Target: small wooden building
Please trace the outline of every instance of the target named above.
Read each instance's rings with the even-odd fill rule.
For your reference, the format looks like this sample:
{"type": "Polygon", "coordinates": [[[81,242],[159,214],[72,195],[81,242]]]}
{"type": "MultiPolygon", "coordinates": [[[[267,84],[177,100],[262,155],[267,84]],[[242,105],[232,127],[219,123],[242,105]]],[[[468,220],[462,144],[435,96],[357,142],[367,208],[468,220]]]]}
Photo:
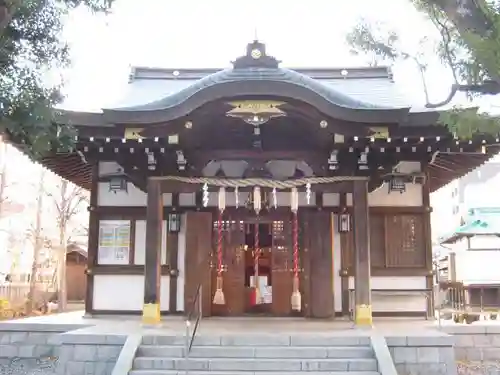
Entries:
{"type": "Polygon", "coordinates": [[[145,320],[157,321],[160,315],[188,312],[196,299],[201,298],[203,316],[239,316],[247,314],[278,316],[299,315],[310,318],[327,318],[354,313],[358,324],[371,324],[372,315],[423,316],[432,312],[432,265],[429,193],[487,161],[494,149],[483,147],[496,141],[482,136],[466,141],[454,139],[445,126],[437,125],[439,112],[414,112],[395,92],[391,75],[386,67],[347,69],[285,69],[266,51],[265,45],[255,40],[228,70],[135,68],[130,79],[130,95],[120,107],[96,113],[60,112],[58,122],[74,125],[78,130],[78,147],[73,153],[48,156],[43,162],[60,175],[91,190],[86,307],[88,314],[143,314],[145,320]]]}
{"type": "Polygon", "coordinates": [[[70,244],[67,249],[66,262],[66,277],[67,299],[69,301],[84,301],[86,294],[86,283],[87,255],[87,251],[74,244],[70,244]]]}

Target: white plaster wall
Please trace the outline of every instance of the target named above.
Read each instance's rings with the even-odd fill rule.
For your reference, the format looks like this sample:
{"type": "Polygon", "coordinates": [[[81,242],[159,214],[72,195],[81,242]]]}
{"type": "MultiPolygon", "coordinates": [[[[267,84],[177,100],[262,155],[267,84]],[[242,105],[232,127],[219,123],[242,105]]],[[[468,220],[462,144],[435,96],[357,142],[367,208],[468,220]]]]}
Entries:
{"type": "MultiPolygon", "coordinates": [[[[406,191],[402,193],[398,192],[389,192],[387,183],[384,184],[372,192],[368,196],[368,205],[373,207],[384,206],[389,206],[418,207],[423,205],[422,186],[421,184],[406,183],[406,191]]],[[[347,205],[352,206],[353,202],[351,193],[347,193],[347,205]]]]}
{"type": "MultiPolygon", "coordinates": [[[[98,185],[98,206],[130,206],[139,207],[147,205],[147,194],[139,189],[133,184],[129,182],[127,185],[127,192],[118,192],[114,193],[109,191],[109,183],[105,182],[100,182],[98,185]]],[[[99,176],[115,173],[122,169],[118,163],[114,162],[99,162],[99,176]]],[[[163,194],[164,206],[170,206],[172,199],[171,194],[163,194]]]]}
{"type": "Polygon", "coordinates": [[[102,161],[100,162],[99,163],[98,172],[99,176],[103,176],[109,174],[116,173],[123,169],[120,166],[117,162],[113,161],[102,161]]]}
{"type": "Polygon", "coordinates": [[[326,207],[332,207],[339,206],[340,202],[340,194],[336,193],[326,193],[324,194],[323,195],[323,205],[326,207]]]}
{"type": "MultiPolygon", "coordinates": [[[[423,314],[426,310],[426,299],[424,294],[420,295],[416,293],[410,295],[406,294],[403,290],[420,289],[426,289],[426,281],[424,276],[402,276],[398,277],[371,277],[371,289],[395,289],[402,290],[401,292],[395,292],[391,294],[387,293],[380,293],[372,292],[372,308],[374,312],[422,311],[423,314]]],[[[349,277],[349,289],[354,289],[355,285],[354,277],[349,277]]]]}
{"type": "MultiPolygon", "coordinates": [[[[368,206],[423,206],[422,193],[422,185],[418,184],[408,183],[406,185],[406,191],[402,193],[398,192],[389,192],[388,182],[383,184],[383,185],[368,195],[368,206]]],[[[408,161],[403,161],[395,168],[395,172],[400,173],[416,173],[421,172],[421,166],[420,162],[408,161]]],[[[347,205],[352,206],[352,194],[347,194],[347,205]]]]}
{"type": "Polygon", "coordinates": [[[465,285],[474,284],[489,284],[500,283],[500,251],[496,250],[469,250],[456,252],[456,273],[457,281],[462,281],[465,285]]]}
{"type": "MultiPolygon", "coordinates": [[[[123,191],[113,192],[109,191],[109,183],[105,182],[99,182],[98,187],[98,206],[122,206],[145,207],[147,204],[147,194],[136,187],[136,186],[129,182],[127,186],[127,192],[123,191]]],[[[172,195],[168,193],[163,194],[163,200],[164,206],[170,206],[172,201],[172,195]]]]}
{"type": "MultiPolygon", "coordinates": [[[[135,253],[134,264],[139,265],[145,265],[146,235],[146,220],[137,220],[135,224],[136,224],[135,233],[135,253]]],[[[167,222],[168,221],[164,220],[162,226],[162,234],[161,257],[161,264],[167,264],[167,222]]]]}
{"type": "MultiPolygon", "coordinates": [[[[414,184],[408,183],[404,193],[394,192],[389,193],[387,184],[383,184],[380,188],[370,193],[368,199],[369,206],[422,206],[422,186],[418,184],[414,184]]],[[[98,205],[103,206],[146,206],[147,202],[147,194],[135,187],[132,183],[128,183],[128,192],[110,192],[108,183],[102,182],[98,184],[98,205]]],[[[405,173],[419,172],[421,170],[420,163],[404,161],[396,168],[398,172],[405,173]]],[[[116,172],[121,167],[115,162],[99,162],[99,175],[103,175],[116,172]]],[[[195,193],[181,193],[179,199],[179,204],[186,207],[195,206],[195,193]]],[[[331,193],[323,195],[323,204],[326,206],[338,206],[339,202],[339,194],[331,193]]],[[[286,192],[277,192],[278,206],[290,206],[290,193],[286,192]]],[[[226,204],[228,207],[235,206],[236,201],[235,194],[229,191],[226,196],[226,204]]],[[[208,206],[216,206],[218,203],[217,192],[210,192],[208,206]]],[[[305,192],[301,191],[299,194],[299,205],[304,206],[308,205],[305,192]]],[[[171,194],[163,194],[164,207],[171,205],[172,199],[171,194]]],[[[242,206],[247,199],[249,193],[239,192],[239,202],[242,206]]],[[[347,194],[347,204],[352,206],[352,194],[347,194]]],[[[315,196],[313,192],[311,195],[310,205],[315,205],[315,196]]]]}
{"type": "MultiPolygon", "coordinates": [[[[97,310],[135,311],[142,311],[144,300],[144,275],[94,275],[93,308],[97,310]]],[[[160,307],[162,311],[168,311],[169,307],[169,287],[170,285],[169,276],[161,276],[160,307]]]]}
{"type": "Polygon", "coordinates": [[[489,250],[500,250],[500,237],[493,235],[477,235],[470,238],[469,243],[470,241],[470,249],[489,250]]]}

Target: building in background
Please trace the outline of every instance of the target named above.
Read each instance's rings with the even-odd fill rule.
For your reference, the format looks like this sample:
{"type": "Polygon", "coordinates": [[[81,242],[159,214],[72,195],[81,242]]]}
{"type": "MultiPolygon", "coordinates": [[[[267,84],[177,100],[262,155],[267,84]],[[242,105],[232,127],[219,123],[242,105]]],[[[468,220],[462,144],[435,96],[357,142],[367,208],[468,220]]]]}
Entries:
{"type": "Polygon", "coordinates": [[[500,157],[495,157],[490,161],[462,177],[458,179],[454,180],[431,195],[431,204],[433,211],[431,216],[432,224],[432,231],[434,243],[439,244],[440,238],[447,235],[458,227],[464,223],[470,209],[480,207],[500,207],[500,195],[497,190],[500,185],[500,157]]]}
{"type": "Polygon", "coordinates": [[[435,243],[438,244],[441,237],[447,235],[459,226],[465,223],[465,219],[468,215],[469,209],[477,207],[500,207],[500,194],[498,194],[498,186],[500,186],[500,157],[496,156],[490,161],[462,177],[458,179],[454,180],[431,195],[431,199],[432,213],[431,217],[432,223],[432,236],[435,243]]]}
{"type": "Polygon", "coordinates": [[[462,220],[462,224],[440,238],[441,247],[444,251],[436,257],[437,262],[438,280],[445,283],[459,283],[466,292],[466,303],[473,308],[490,308],[499,309],[500,307],[500,208],[486,207],[470,208],[462,220]]]}

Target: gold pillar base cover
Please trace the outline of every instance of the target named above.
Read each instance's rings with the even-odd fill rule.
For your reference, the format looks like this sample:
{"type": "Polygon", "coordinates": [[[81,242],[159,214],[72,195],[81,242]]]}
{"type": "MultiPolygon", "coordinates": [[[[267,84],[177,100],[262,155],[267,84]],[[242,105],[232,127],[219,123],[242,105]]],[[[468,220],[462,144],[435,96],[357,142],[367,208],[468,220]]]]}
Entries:
{"type": "Polygon", "coordinates": [[[366,327],[371,327],[373,323],[372,312],[372,306],[370,305],[363,304],[361,305],[356,305],[355,314],[355,323],[357,326],[366,327]]]}
{"type": "Polygon", "coordinates": [[[150,303],[148,304],[144,304],[143,307],[142,318],[142,322],[149,325],[158,324],[161,322],[160,305],[159,303],[150,303]]]}

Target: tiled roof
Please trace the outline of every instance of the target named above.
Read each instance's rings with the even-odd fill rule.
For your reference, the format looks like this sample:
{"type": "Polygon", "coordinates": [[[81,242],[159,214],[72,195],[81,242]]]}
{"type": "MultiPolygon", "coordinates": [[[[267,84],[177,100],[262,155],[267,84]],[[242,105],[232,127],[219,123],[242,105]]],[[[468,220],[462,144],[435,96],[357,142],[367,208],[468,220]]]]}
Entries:
{"type": "Polygon", "coordinates": [[[176,69],[134,68],[127,93],[112,109],[124,109],[128,107],[145,109],[149,108],[153,109],[159,106],[172,105],[199,90],[211,85],[237,80],[244,80],[260,78],[276,81],[285,81],[308,87],[335,103],[355,108],[410,108],[409,102],[394,82],[387,67],[369,68],[339,69],[310,68],[306,69],[262,69],[246,72],[230,69],[221,70],[213,69],[189,70],[176,69]],[[345,77],[338,72],[348,72],[345,77]]]}
{"type": "Polygon", "coordinates": [[[475,215],[468,220],[465,224],[459,227],[450,234],[442,237],[440,242],[443,244],[448,244],[456,242],[459,239],[463,237],[478,235],[496,235],[500,234],[500,216],[493,213],[490,213],[482,215],[475,215]]]}

